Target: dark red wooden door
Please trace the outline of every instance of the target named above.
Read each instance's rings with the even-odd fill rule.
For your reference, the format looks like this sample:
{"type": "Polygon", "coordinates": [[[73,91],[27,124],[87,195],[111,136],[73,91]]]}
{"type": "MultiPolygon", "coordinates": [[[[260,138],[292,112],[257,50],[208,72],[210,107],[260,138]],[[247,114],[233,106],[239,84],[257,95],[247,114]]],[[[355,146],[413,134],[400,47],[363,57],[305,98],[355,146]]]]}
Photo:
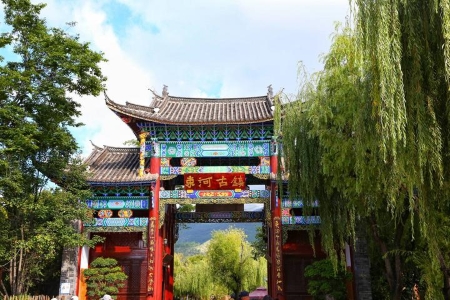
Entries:
{"type": "Polygon", "coordinates": [[[115,233],[95,233],[105,238],[104,243],[98,245],[90,251],[90,263],[97,257],[107,257],[116,259],[128,277],[125,287],[120,289],[117,300],[145,300],[147,287],[146,285],[147,277],[147,249],[144,245],[142,238],[142,233],[138,232],[119,232],[115,233]]]}
{"type": "Polygon", "coordinates": [[[308,294],[307,289],[307,281],[304,275],[304,271],[306,267],[314,262],[313,258],[303,258],[297,255],[283,255],[283,265],[284,285],[286,300],[311,300],[314,298],[308,294]]]}

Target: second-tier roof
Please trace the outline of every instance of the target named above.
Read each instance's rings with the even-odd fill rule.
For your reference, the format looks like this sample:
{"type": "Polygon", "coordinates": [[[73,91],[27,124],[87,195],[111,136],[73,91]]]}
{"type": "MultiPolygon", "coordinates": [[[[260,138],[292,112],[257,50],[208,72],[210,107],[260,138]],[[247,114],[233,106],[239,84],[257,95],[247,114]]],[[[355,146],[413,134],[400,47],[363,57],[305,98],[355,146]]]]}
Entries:
{"type": "MultiPolygon", "coordinates": [[[[90,184],[109,183],[126,183],[149,182],[157,179],[158,175],[156,174],[144,173],[143,176],[139,176],[139,148],[115,147],[104,146],[103,148],[93,145],[94,149],[84,162],[88,167],[88,181],[90,184]]],[[[145,167],[148,167],[149,161],[148,161],[145,167]]]]}

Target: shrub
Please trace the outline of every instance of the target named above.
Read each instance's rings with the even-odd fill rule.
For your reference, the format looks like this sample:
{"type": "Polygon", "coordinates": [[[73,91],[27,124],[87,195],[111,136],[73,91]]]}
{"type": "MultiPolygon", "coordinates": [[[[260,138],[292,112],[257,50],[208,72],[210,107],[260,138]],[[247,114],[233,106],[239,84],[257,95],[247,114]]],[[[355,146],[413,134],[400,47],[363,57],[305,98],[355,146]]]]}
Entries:
{"type": "Polygon", "coordinates": [[[128,276],[124,273],[116,260],[112,258],[97,257],[91,264],[89,269],[85,269],[83,272],[87,285],[87,297],[90,299],[97,299],[101,297],[105,294],[110,294],[115,300],[120,288],[124,287],[128,276]]]}
{"type": "Polygon", "coordinates": [[[326,299],[327,296],[337,300],[343,300],[347,299],[347,296],[345,282],[351,279],[352,275],[350,272],[340,269],[336,273],[330,260],[324,259],[315,262],[305,268],[305,277],[308,278],[308,292],[316,299],[326,299]]]}

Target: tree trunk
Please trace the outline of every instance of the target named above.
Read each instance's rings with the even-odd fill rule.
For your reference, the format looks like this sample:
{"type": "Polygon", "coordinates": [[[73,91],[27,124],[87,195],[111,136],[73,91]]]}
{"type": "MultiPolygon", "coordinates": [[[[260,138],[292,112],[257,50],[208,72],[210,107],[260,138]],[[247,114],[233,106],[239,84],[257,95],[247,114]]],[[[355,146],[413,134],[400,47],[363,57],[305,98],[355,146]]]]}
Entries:
{"type": "Polygon", "coordinates": [[[444,258],[440,252],[439,256],[438,256],[441,267],[441,269],[443,273],[443,281],[444,279],[443,286],[443,292],[444,300],[450,300],[450,268],[448,268],[445,262],[444,258]]]}
{"type": "MultiPolygon", "coordinates": [[[[370,219],[371,230],[375,241],[378,245],[380,249],[381,253],[381,257],[383,257],[385,268],[385,274],[389,287],[391,299],[396,300],[400,300],[402,295],[403,286],[401,285],[402,281],[402,265],[401,258],[399,254],[395,254],[392,261],[387,254],[389,250],[387,244],[381,237],[378,229],[378,225],[376,219],[373,214],[370,219]]],[[[406,212],[402,217],[402,222],[395,227],[394,248],[399,249],[401,238],[403,234],[404,226],[404,222],[407,217],[406,212]]]]}

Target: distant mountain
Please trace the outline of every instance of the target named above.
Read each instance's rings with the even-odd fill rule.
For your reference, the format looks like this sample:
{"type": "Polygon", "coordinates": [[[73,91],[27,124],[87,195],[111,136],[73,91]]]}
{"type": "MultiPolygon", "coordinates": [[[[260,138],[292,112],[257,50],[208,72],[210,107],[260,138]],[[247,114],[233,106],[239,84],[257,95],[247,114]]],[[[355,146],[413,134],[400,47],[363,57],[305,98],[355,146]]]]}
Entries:
{"type": "Polygon", "coordinates": [[[256,230],[257,227],[261,227],[263,223],[194,223],[190,224],[186,224],[187,228],[183,228],[183,225],[180,225],[179,236],[177,244],[190,243],[195,243],[202,244],[211,239],[211,235],[212,231],[217,230],[225,230],[232,226],[243,229],[247,236],[247,241],[252,242],[255,240],[256,230]]]}

